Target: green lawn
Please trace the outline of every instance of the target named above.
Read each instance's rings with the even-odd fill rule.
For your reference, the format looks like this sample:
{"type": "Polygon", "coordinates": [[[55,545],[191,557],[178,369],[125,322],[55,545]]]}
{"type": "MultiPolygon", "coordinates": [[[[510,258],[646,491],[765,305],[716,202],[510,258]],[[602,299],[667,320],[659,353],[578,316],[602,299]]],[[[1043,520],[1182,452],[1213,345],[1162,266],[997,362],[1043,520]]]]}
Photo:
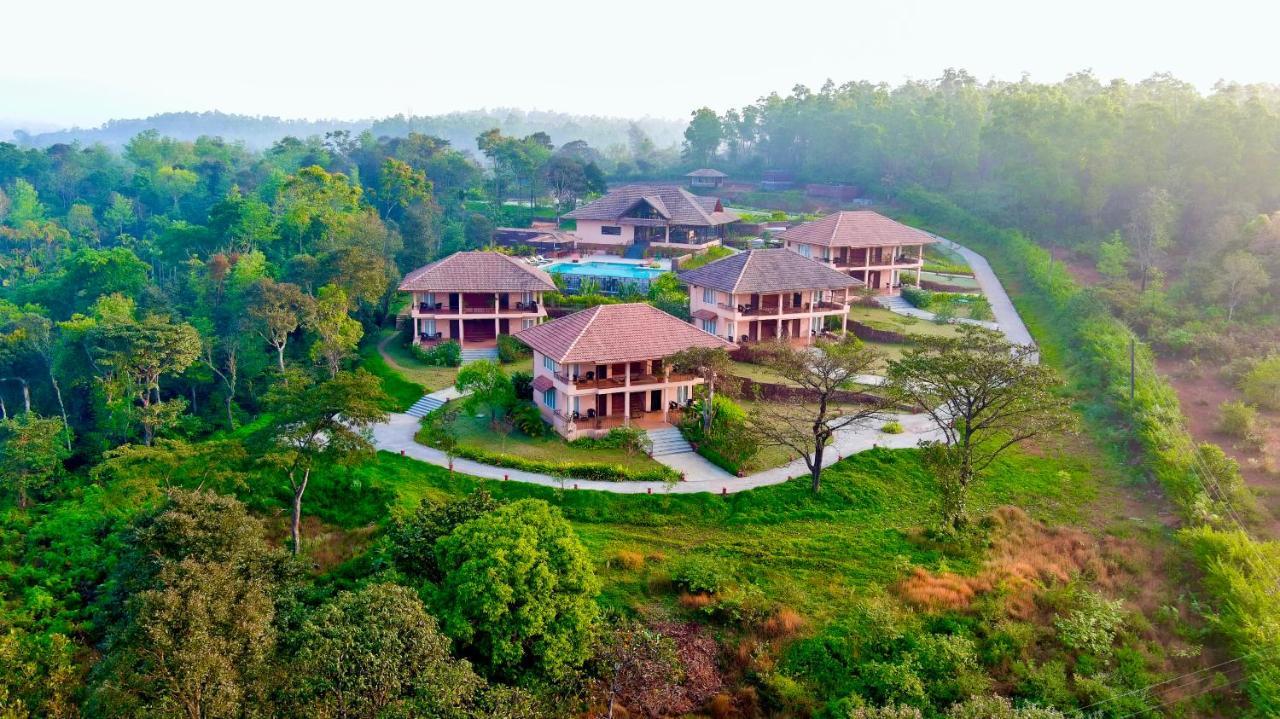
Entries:
{"type": "Polygon", "coordinates": [[[636,470],[651,470],[660,468],[659,463],[645,455],[639,453],[630,455],[621,449],[598,448],[588,449],[576,447],[554,434],[541,438],[533,438],[515,429],[505,438],[491,429],[489,421],[486,416],[461,415],[455,424],[460,445],[477,447],[492,452],[499,452],[531,460],[570,463],[603,463],[619,465],[636,470]]]}
{"type": "MultiPolygon", "coordinates": [[[[390,337],[382,346],[384,353],[390,361],[392,370],[408,381],[420,385],[428,392],[439,390],[454,384],[458,368],[428,366],[415,358],[409,348],[402,345],[393,335],[397,334],[394,330],[386,329],[378,337],[379,343],[390,337]]],[[[532,358],[527,358],[518,362],[502,365],[508,374],[518,371],[532,372],[532,358]]]]}
{"type": "Polygon", "coordinates": [[[925,264],[932,264],[945,265],[968,269],[969,265],[962,255],[940,244],[935,243],[924,247],[925,264]]]}
{"type": "MultiPolygon", "coordinates": [[[[912,565],[963,571],[974,567],[975,558],[965,553],[947,555],[912,538],[935,520],[937,493],[915,450],[874,450],[846,459],[825,471],[823,490],[814,497],[803,479],[732,495],[627,495],[549,488],[512,482],[479,480],[413,460],[380,452],[376,460],[356,469],[362,480],[395,492],[401,512],[425,498],[440,501],[456,498],[482,484],[495,495],[507,499],[538,497],[560,507],[589,549],[604,582],[603,603],[627,609],[654,603],[674,607],[674,594],[666,584],[669,560],[689,556],[708,558],[730,571],[741,586],[757,591],[768,602],[791,606],[819,625],[847,610],[859,598],[876,594],[905,575],[912,565]],[[630,571],[609,566],[609,560],[620,550],[665,555],[666,561],[651,559],[643,570],[630,571]]],[[[975,489],[971,506],[977,514],[1003,504],[1018,504],[1042,520],[1073,524],[1082,522],[1081,509],[1096,499],[1101,481],[1112,476],[1110,468],[1092,458],[1014,453],[998,463],[975,489]]]]}
{"type": "Polygon", "coordinates": [[[914,317],[898,314],[880,307],[870,307],[862,305],[853,305],[848,313],[849,318],[876,329],[891,331],[903,334],[923,336],[950,337],[958,334],[959,329],[956,325],[940,324],[914,317]]]}
{"type": "Polygon", "coordinates": [[[976,279],[965,275],[947,274],[926,271],[922,273],[922,280],[948,285],[965,288],[974,292],[980,292],[980,285],[976,279]]]}

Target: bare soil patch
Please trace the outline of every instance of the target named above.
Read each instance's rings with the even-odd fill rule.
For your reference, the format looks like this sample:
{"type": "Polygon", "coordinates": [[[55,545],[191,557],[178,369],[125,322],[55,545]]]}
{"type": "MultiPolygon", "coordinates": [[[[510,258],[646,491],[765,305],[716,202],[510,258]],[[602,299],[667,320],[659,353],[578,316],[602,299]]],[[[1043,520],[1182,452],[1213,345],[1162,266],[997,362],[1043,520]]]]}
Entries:
{"type": "Polygon", "coordinates": [[[1259,411],[1259,431],[1266,439],[1260,452],[1218,431],[1219,407],[1224,401],[1240,400],[1240,393],[1214,370],[1197,367],[1184,360],[1176,358],[1158,358],[1157,367],[1178,394],[1189,431],[1197,442],[1211,442],[1217,444],[1239,464],[1243,479],[1251,488],[1268,515],[1260,528],[1270,538],[1280,538],[1280,473],[1275,470],[1280,460],[1280,413],[1259,411]]]}

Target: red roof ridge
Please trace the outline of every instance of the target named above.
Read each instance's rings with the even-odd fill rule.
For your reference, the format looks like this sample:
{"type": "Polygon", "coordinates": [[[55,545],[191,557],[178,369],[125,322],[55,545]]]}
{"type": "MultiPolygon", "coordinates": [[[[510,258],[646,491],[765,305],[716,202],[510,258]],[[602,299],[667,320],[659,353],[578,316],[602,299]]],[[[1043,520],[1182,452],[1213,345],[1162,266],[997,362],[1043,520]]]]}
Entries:
{"type": "Polygon", "coordinates": [[[602,310],[605,305],[597,305],[587,310],[591,313],[586,322],[563,353],[564,358],[568,358],[578,343],[586,334],[594,322],[599,316],[602,310]]]}

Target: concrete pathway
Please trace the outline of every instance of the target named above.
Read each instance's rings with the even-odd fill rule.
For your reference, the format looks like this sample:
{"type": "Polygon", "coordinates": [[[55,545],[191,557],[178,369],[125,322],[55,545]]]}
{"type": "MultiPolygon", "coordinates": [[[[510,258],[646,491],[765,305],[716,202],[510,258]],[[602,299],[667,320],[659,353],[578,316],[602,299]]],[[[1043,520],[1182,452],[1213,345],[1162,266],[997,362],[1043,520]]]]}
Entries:
{"type": "MultiPolygon", "coordinates": [[[[654,458],[684,474],[685,480],[670,486],[660,482],[615,482],[565,479],[548,475],[498,467],[464,459],[454,459],[454,471],[487,479],[517,481],[567,489],[586,489],[629,494],[656,493],[732,493],[777,484],[808,473],[804,461],[798,459],[783,466],[738,478],[695,453],[679,453],[654,458]]],[[[943,436],[926,413],[913,414],[888,414],[870,425],[850,427],[839,431],[824,455],[824,466],[828,466],[847,456],[877,447],[912,448],[923,440],[940,441],[943,436]],[[885,434],[880,430],[884,422],[897,420],[905,430],[899,434],[885,434]]],[[[963,256],[974,271],[980,287],[991,303],[998,327],[1012,342],[1034,346],[1034,342],[1004,289],[984,257],[940,236],[940,241],[963,256]]],[[[420,417],[396,413],[387,422],[372,427],[373,441],[377,449],[410,457],[443,467],[450,465],[444,452],[416,443],[414,436],[420,427],[420,417]]],[[[883,377],[868,375],[857,377],[858,383],[870,385],[883,383],[883,377]]],[[[452,387],[435,393],[441,399],[455,399],[458,395],[452,387]]]]}
{"type": "MultiPolygon", "coordinates": [[[[1021,319],[1011,300],[985,257],[957,243],[935,235],[944,246],[960,254],[973,270],[980,287],[990,303],[998,326],[1011,343],[1022,345],[1035,346],[1036,344],[1029,331],[1021,319]]],[[[1038,363],[1038,353],[1033,357],[1038,363]]]]}
{"type": "MultiPolygon", "coordinates": [[[[733,493],[781,483],[808,472],[802,460],[744,477],[735,477],[694,452],[654,458],[685,474],[686,480],[669,486],[661,482],[621,481],[617,482],[565,479],[544,474],[498,467],[460,458],[453,460],[454,471],[488,479],[517,481],[566,489],[586,489],[631,494],[654,493],[733,493]]],[[[881,421],[869,427],[847,428],[839,432],[824,456],[824,466],[829,466],[844,457],[876,447],[909,448],[926,439],[937,440],[941,436],[926,414],[895,414],[886,416],[885,421],[895,419],[903,425],[904,433],[893,435],[880,432],[881,421]]],[[[420,427],[420,420],[408,414],[391,414],[388,421],[372,427],[373,441],[378,450],[401,454],[442,467],[450,466],[445,452],[415,442],[414,436],[420,427]]]]}

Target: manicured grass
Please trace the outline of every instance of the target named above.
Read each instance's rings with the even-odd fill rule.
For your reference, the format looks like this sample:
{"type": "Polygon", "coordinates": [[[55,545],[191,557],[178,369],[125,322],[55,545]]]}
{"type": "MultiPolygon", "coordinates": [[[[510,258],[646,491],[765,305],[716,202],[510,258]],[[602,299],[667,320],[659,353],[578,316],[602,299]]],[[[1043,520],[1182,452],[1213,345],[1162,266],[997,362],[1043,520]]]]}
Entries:
{"type": "MultiPolygon", "coordinates": [[[[961,571],[974,568],[975,557],[965,554],[947,556],[938,548],[912,540],[919,530],[935,523],[938,493],[914,450],[875,450],[851,457],[824,471],[823,489],[816,497],[809,492],[806,478],[732,495],[622,495],[589,491],[563,490],[511,482],[479,480],[427,464],[384,453],[356,470],[367,482],[396,491],[400,510],[408,510],[425,498],[440,501],[457,498],[481,485],[501,499],[537,497],[561,507],[590,551],[604,582],[603,603],[625,608],[655,603],[674,606],[674,594],[666,584],[668,560],[695,555],[720,563],[742,585],[753,585],[767,601],[789,605],[819,624],[841,614],[860,598],[876,594],[905,575],[912,565],[961,571]],[[610,558],[623,549],[651,557],[643,570],[626,570],[607,566],[610,558]]],[[[1002,504],[1020,504],[1038,518],[1052,522],[1080,523],[1082,509],[1095,499],[1100,483],[1110,470],[1080,456],[1014,454],[996,464],[974,490],[971,507],[979,514],[1002,504]]]]}
{"type": "Polygon", "coordinates": [[[926,271],[922,273],[922,280],[934,282],[968,289],[974,292],[980,292],[980,286],[976,279],[965,275],[947,274],[926,271]]]}
{"type": "Polygon", "coordinates": [[[460,445],[477,447],[492,452],[498,452],[532,460],[565,463],[601,463],[618,465],[635,470],[657,470],[662,466],[644,454],[637,453],[629,455],[625,450],[609,448],[584,448],[575,446],[553,434],[540,438],[533,438],[515,429],[505,438],[491,429],[487,416],[478,416],[464,414],[454,423],[460,445]]]}
{"type": "Polygon", "coordinates": [[[876,329],[891,331],[903,334],[923,336],[950,337],[958,334],[959,327],[949,324],[939,324],[918,318],[899,314],[883,308],[853,305],[848,314],[849,318],[876,329]]]}
{"type": "Polygon", "coordinates": [[[427,389],[420,383],[408,380],[401,373],[389,366],[379,353],[376,344],[371,341],[364,344],[360,350],[360,366],[381,379],[384,391],[390,396],[392,401],[384,408],[389,411],[403,411],[409,407],[426,393],[427,389]]]}
{"type": "Polygon", "coordinates": [[[940,244],[933,244],[925,246],[924,255],[926,264],[930,264],[947,266],[951,266],[957,269],[970,269],[968,264],[962,255],[940,244]]]}
{"type": "MultiPolygon", "coordinates": [[[[388,368],[404,379],[424,388],[425,392],[435,391],[454,385],[459,368],[447,367],[435,367],[424,364],[413,355],[409,348],[402,345],[394,335],[395,330],[383,330],[377,339],[381,342],[390,337],[382,346],[386,356],[396,365],[388,368]]],[[[527,358],[516,362],[503,365],[503,369],[509,374],[518,371],[532,372],[532,358],[527,358]]]]}
{"type": "Polygon", "coordinates": [[[734,254],[734,251],[730,248],[722,246],[715,246],[710,248],[702,254],[696,255],[681,265],[680,270],[692,270],[728,256],[734,254]]]}

